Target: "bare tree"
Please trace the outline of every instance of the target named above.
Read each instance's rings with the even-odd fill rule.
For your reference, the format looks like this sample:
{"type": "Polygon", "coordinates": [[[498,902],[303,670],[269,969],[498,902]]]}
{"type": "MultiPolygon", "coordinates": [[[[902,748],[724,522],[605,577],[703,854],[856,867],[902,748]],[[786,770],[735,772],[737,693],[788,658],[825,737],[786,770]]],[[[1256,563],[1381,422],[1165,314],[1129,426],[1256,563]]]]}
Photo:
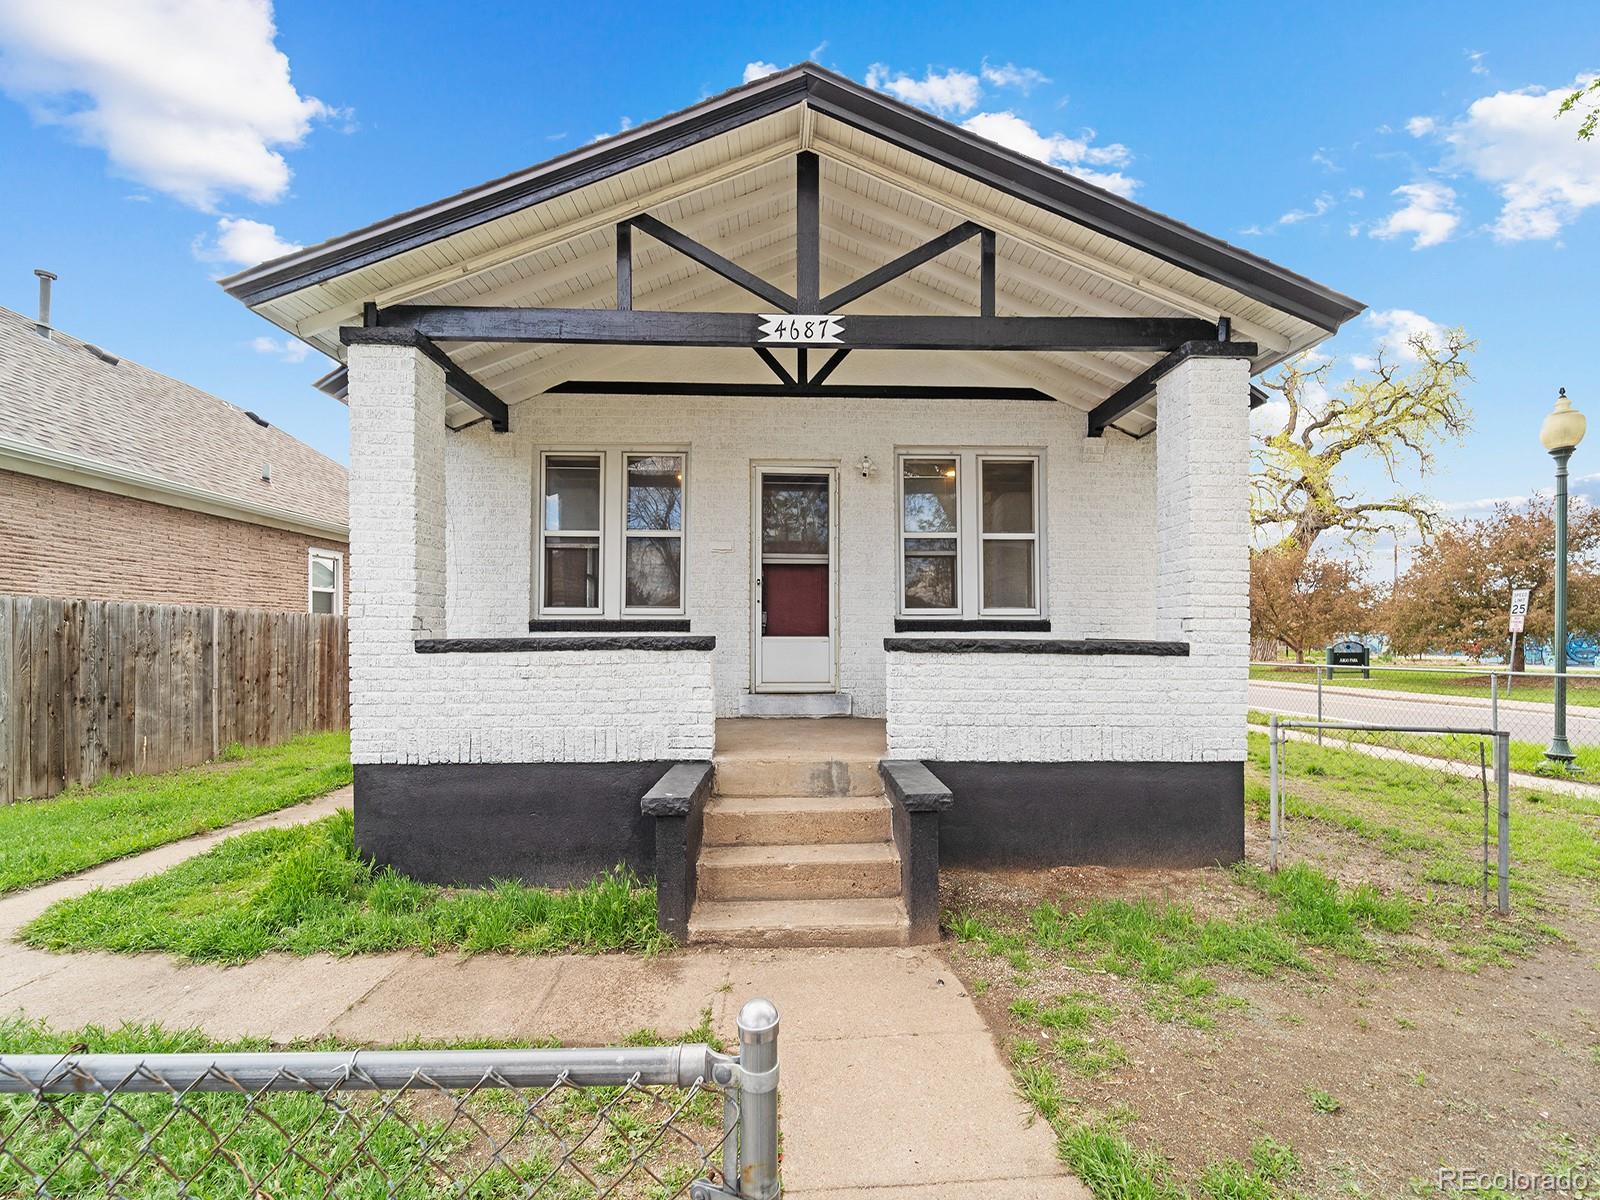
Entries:
{"type": "Polygon", "coordinates": [[[1274,432],[1256,435],[1257,472],[1252,476],[1252,518],[1270,545],[1310,553],[1319,537],[1330,530],[1343,531],[1356,545],[1380,532],[1414,528],[1426,537],[1437,518],[1434,506],[1424,495],[1408,492],[1369,498],[1361,496],[1341,475],[1347,459],[1376,458],[1396,485],[1405,466],[1424,476],[1432,467],[1437,444],[1459,438],[1470,428],[1471,414],[1462,397],[1463,384],[1470,379],[1469,360],[1477,345],[1459,328],[1445,332],[1439,345],[1423,333],[1410,337],[1411,361],[1381,350],[1368,372],[1328,387],[1333,361],[1299,356],[1263,382],[1287,403],[1285,419],[1274,432]]]}

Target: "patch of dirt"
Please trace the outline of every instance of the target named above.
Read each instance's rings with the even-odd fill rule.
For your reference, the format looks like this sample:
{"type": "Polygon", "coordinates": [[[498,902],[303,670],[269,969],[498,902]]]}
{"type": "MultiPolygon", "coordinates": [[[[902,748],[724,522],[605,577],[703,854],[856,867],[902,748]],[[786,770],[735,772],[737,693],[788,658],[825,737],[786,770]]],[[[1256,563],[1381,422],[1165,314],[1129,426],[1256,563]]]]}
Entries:
{"type": "MultiPolygon", "coordinates": [[[[1212,1030],[1152,1017],[1144,985],[1098,970],[1034,958],[1036,969],[1021,975],[976,944],[944,943],[953,967],[967,985],[1003,1049],[1022,1036],[1049,1046],[1048,1032],[1011,1014],[1012,1001],[1026,996],[1044,1005],[1065,992],[1090,992],[1120,1013],[1095,1035],[1117,1042],[1130,1056],[1126,1065],[1089,1080],[1057,1067],[1062,1090],[1082,1117],[1131,1109],[1128,1137],[1167,1156],[1184,1179],[1224,1156],[1247,1160],[1252,1140],[1266,1135],[1295,1148],[1304,1165],[1291,1188],[1305,1197],[1432,1195],[1440,1166],[1540,1172],[1552,1164],[1552,1145],[1571,1137],[1580,1152],[1600,1155],[1600,924],[1592,899],[1572,896],[1539,912],[1514,914],[1529,929],[1536,918],[1557,925],[1566,940],[1543,940],[1531,957],[1471,973],[1447,947],[1409,936],[1389,941],[1380,961],[1370,963],[1310,950],[1316,970],[1264,979],[1238,971],[1206,970],[1234,1003],[1217,1009],[1212,1030]],[[1318,1112],[1308,1096],[1324,1090],[1341,1106],[1334,1114],[1318,1112]]],[[[1073,909],[1096,899],[1145,897],[1188,905],[1204,916],[1270,912],[1263,900],[1222,869],[1143,871],[1060,867],[1041,871],[947,871],[943,888],[946,911],[980,913],[1006,928],[1024,927],[1028,910],[1045,899],[1073,909]]],[[[1294,825],[1286,860],[1311,862],[1343,883],[1370,882],[1418,894],[1414,864],[1387,857],[1351,833],[1309,820],[1294,825]]],[[[1247,815],[1247,859],[1265,866],[1265,828],[1247,815]]],[[[1493,915],[1472,919],[1494,929],[1493,915]]]]}

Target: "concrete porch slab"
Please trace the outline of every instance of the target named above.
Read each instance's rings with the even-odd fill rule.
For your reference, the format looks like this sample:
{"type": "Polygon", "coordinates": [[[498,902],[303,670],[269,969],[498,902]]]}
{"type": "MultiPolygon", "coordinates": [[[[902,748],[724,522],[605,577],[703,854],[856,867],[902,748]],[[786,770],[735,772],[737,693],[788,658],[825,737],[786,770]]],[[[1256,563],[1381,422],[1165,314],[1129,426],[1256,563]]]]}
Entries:
{"type": "Polygon", "coordinates": [[[769,761],[790,760],[813,761],[877,761],[886,755],[886,723],[882,719],[844,717],[823,719],[801,719],[727,718],[716,721],[714,761],[769,761]]]}

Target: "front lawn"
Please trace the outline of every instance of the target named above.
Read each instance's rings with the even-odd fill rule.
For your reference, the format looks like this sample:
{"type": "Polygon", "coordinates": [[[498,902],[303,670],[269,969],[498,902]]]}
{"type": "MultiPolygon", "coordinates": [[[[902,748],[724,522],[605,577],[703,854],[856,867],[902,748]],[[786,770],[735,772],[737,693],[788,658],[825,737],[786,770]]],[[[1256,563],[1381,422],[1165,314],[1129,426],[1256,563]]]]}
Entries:
{"type": "Polygon", "coordinates": [[[71,790],[51,799],[0,806],[0,894],[41,883],[103,863],[310,800],[351,782],[348,733],[327,732],[305,735],[274,746],[233,749],[222,761],[161,774],[111,777],[87,788],[71,790]]]}
{"type": "Polygon", "coordinates": [[[1282,871],[1265,872],[1265,737],[1252,734],[1246,774],[1246,862],[1227,868],[1150,871],[1076,867],[1032,872],[946,871],[942,884],[952,962],[1006,1049],[1019,1092],[1056,1134],[1060,1155],[1098,1200],[1323,1200],[1362,1196],[1509,1200],[1508,1192],[1457,1190],[1439,1168],[1600,1171],[1600,1135],[1590,1110],[1600,1033],[1592,1003],[1600,961],[1600,802],[1514,787],[1512,798],[1512,914],[1502,919],[1481,903],[1483,793],[1480,784],[1427,767],[1296,741],[1286,748],[1289,785],[1282,871]]]}
{"type": "MultiPolygon", "coordinates": [[[[425,1083],[402,1093],[342,1089],[328,1101],[312,1093],[234,1094],[122,1094],[110,1103],[103,1095],[57,1096],[40,1112],[32,1095],[0,1095],[0,1196],[104,1197],[108,1178],[119,1179],[114,1194],[134,1200],[166,1200],[175,1195],[215,1197],[336,1195],[354,1200],[419,1200],[442,1195],[469,1195],[480,1200],[527,1195],[533,1184],[550,1177],[541,1195],[572,1198],[597,1194],[675,1195],[715,1159],[722,1134],[720,1097],[707,1090],[602,1088],[510,1089],[487,1085],[464,1093],[436,1090],[425,1083]]],[[[244,1052],[275,1049],[259,1038],[218,1044],[197,1031],[171,1031],[155,1025],[56,1031],[38,1022],[0,1019],[0,1054],[244,1052]]],[[[699,1027],[669,1039],[644,1029],[625,1039],[629,1046],[705,1042],[722,1049],[709,1029],[709,1010],[699,1027]]],[[[287,1046],[294,1051],[349,1050],[351,1046],[318,1041],[287,1046]]],[[[482,1049],[478,1040],[460,1045],[408,1043],[403,1049],[482,1049]]],[[[520,1048],[517,1042],[496,1042],[494,1048],[520,1048]]]]}
{"type": "Polygon", "coordinates": [[[559,891],[503,882],[486,889],[449,889],[420,883],[364,860],[355,852],[351,812],[343,810],[325,819],[292,828],[261,830],[229,838],[212,850],[160,873],[117,888],[99,889],[54,904],[18,935],[27,944],[51,950],[157,951],[196,961],[242,963],[268,952],[351,954],[409,949],[548,953],[568,950],[654,952],[666,943],[656,924],[656,891],[624,871],[613,872],[582,887],[559,891]]]}

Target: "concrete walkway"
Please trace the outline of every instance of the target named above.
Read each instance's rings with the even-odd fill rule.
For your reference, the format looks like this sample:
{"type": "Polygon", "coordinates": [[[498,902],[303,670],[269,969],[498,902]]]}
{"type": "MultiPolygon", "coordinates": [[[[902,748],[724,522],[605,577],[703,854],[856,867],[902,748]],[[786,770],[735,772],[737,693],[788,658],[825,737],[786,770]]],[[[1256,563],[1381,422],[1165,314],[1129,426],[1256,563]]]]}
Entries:
{"type": "Polygon", "coordinates": [[[766,995],[780,1008],[785,1191],[812,1200],[936,1200],[999,1184],[1011,1196],[1087,1200],[1088,1192],[1057,1162],[1053,1136],[1043,1122],[1032,1123],[975,1005],[940,956],[928,949],[834,950],[681,950],[657,958],[374,955],[351,958],[269,956],[235,969],[181,964],[160,955],[52,954],[13,943],[15,930],[60,898],[154,873],[205,850],[235,832],[310,821],[350,802],[347,789],[318,801],[166,847],[0,900],[0,1013],[23,1012],[61,1027],[134,1021],[199,1027],[218,1039],[254,1034],[280,1041],[328,1036],[359,1043],[388,1043],[408,1038],[553,1037],[575,1044],[609,1044],[644,1026],[670,1035],[694,1027],[708,1006],[719,1034],[734,1042],[734,1016],[745,999],[766,995]]]}

